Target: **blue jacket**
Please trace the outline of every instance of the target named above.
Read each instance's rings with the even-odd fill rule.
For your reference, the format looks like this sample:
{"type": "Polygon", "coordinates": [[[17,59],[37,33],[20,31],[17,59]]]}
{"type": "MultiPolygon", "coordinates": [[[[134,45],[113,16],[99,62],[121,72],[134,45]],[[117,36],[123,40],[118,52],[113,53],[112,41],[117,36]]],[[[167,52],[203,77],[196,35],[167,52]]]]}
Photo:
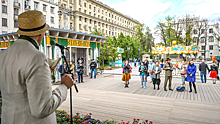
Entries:
{"type": "Polygon", "coordinates": [[[191,82],[196,82],[196,77],[195,76],[196,70],[196,66],[193,64],[191,67],[190,63],[187,68],[187,76],[186,81],[191,82]],[[194,76],[191,77],[188,75],[192,74],[194,76]]]}

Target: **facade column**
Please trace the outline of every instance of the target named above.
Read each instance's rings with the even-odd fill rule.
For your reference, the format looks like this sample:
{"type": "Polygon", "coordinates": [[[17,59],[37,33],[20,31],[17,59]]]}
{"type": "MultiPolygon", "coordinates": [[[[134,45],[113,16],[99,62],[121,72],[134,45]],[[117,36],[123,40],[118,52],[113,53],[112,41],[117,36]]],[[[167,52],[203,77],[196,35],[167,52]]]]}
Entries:
{"type": "Polygon", "coordinates": [[[69,49],[70,61],[72,60],[71,50],[71,47],[69,47],[70,51],[69,49]]]}
{"type": "Polygon", "coordinates": [[[86,48],[86,59],[87,57],[86,66],[87,74],[85,75],[89,75],[89,62],[88,64],[89,56],[89,48],[86,48]]]}

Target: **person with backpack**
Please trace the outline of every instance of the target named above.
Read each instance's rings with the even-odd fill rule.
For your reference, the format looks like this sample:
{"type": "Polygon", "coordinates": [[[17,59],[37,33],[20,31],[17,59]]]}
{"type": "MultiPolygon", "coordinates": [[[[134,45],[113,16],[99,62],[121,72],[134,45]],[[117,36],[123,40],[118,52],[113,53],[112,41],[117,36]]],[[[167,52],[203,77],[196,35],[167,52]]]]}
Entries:
{"type": "Polygon", "coordinates": [[[213,84],[216,84],[216,80],[218,73],[218,68],[217,64],[213,61],[212,66],[211,64],[211,68],[210,71],[211,69],[210,77],[212,78],[213,82],[213,84]]]}
{"type": "Polygon", "coordinates": [[[195,91],[195,93],[197,93],[196,88],[195,81],[196,83],[196,74],[195,76],[196,72],[196,64],[195,66],[193,61],[194,60],[190,61],[189,65],[187,67],[187,80],[189,83],[190,91],[188,92],[192,92],[192,83],[195,91]]]}
{"type": "Polygon", "coordinates": [[[159,66],[159,61],[156,61],[156,65],[154,65],[152,69],[153,73],[152,77],[153,79],[154,90],[155,90],[155,86],[157,83],[158,87],[157,90],[159,90],[159,86],[161,81],[160,78],[160,74],[162,71],[160,64],[159,66]]]}
{"type": "Polygon", "coordinates": [[[79,60],[79,64],[77,66],[77,70],[76,71],[78,74],[78,82],[80,83],[81,80],[81,83],[85,83],[83,81],[83,75],[84,71],[83,68],[84,70],[84,65],[83,65],[81,60],[79,60]]]}
{"type": "Polygon", "coordinates": [[[143,88],[143,81],[144,83],[144,90],[146,87],[146,76],[145,72],[148,71],[145,69],[147,69],[145,65],[144,67],[144,63],[141,63],[141,67],[140,65],[139,70],[141,78],[141,88],[143,88]]]}

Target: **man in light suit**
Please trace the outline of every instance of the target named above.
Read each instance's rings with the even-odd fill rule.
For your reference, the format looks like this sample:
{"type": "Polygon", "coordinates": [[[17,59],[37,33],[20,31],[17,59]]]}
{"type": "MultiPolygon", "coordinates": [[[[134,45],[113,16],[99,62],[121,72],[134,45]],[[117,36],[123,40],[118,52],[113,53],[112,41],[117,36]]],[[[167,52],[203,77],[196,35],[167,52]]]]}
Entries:
{"type": "Polygon", "coordinates": [[[0,88],[2,95],[2,111],[1,120],[2,124],[56,124],[56,116],[54,111],[66,100],[67,94],[67,90],[74,85],[74,81],[68,75],[64,75],[61,80],[61,85],[52,91],[51,80],[51,73],[46,57],[43,53],[39,51],[39,46],[41,43],[46,31],[49,30],[49,26],[45,22],[43,14],[39,11],[28,11],[23,13],[18,16],[18,23],[19,29],[17,32],[20,36],[13,45],[6,50],[0,52],[0,88]]]}

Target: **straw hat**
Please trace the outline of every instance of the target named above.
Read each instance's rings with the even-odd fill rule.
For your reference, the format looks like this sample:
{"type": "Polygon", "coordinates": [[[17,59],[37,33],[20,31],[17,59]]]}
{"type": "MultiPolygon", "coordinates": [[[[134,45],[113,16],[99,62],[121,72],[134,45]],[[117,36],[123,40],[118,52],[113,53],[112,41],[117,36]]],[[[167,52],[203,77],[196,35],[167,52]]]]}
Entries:
{"type": "Polygon", "coordinates": [[[19,28],[17,32],[18,34],[28,36],[36,36],[46,32],[50,28],[48,24],[47,25],[42,12],[34,10],[30,10],[32,11],[29,11],[22,13],[18,16],[18,24],[19,28]]]}

